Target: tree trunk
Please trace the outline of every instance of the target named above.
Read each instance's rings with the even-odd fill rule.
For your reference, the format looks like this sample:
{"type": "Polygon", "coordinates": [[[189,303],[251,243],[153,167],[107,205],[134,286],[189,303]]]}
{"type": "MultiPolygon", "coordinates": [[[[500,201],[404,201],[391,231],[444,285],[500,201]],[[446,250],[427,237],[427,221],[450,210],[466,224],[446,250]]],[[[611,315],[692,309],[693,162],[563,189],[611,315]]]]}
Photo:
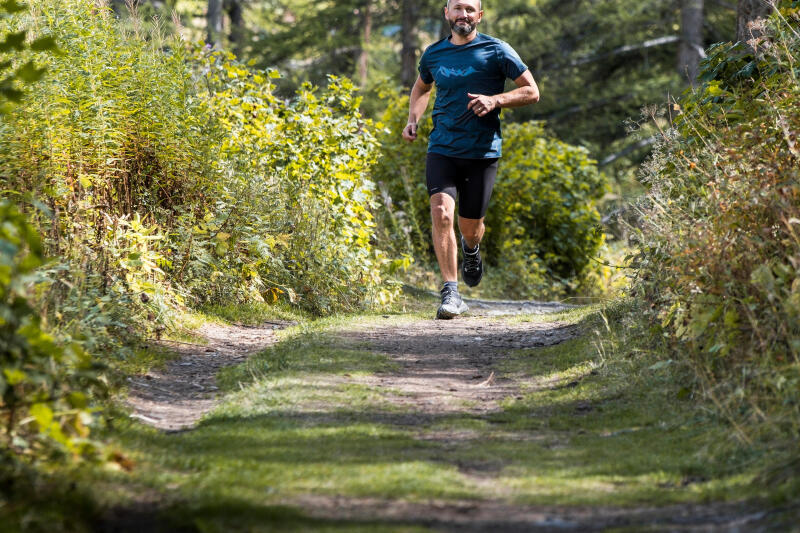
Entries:
{"type": "Polygon", "coordinates": [[[704,10],[704,0],[681,0],[681,38],[678,55],[678,70],[685,80],[694,86],[699,70],[700,60],[705,57],[703,34],[704,10]]]}
{"type": "Polygon", "coordinates": [[[222,32],[222,0],[208,0],[207,19],[207,33],[206,44],[213,47],[220,44],[220,39],[222,32]]]}
{"type": "Polygon", "coordinates": [[[451,35],[451,30],[450,26],[448,22],[445,18],[444,11],[444,5],[440,2],[436,2],[436,6],[434,10],[435,17],[434,18],[435,20],[440,21],[439,38],[445,38],[451,35]]]}
{"type": "Polygon", "coordinates": [[[401,81],[404,87],[410,88],[416,80],[417,72],[418,33],[419,13],[419,6],[417,0],[402,0],[402,40],[401,63],[401,81]]]}
{"type": "Polygon", "coordinates": [[[128,12],[127,6],[125,0],[110,0],[110,6],[114,12],[118,17],[122,17],[124,15],[128,12]]]}
{"type": "Polygon", "coordinates": [[[244,42],[244,32],[243,9],[241,0],[225,0],[225,9],[230,19],[230,32],[229,36],[233,50],[236,56],[241,58],[243,50],[242,49],[244,42]]]}
{"type": "Polygon", "coordinates": [[[760,18],[764,18],[770,15],[776,6],[776,0],[738,0],[737,19],[737,33],[736,37],[737,41],[744,42],[760,37],[762,33],[759,29],[749,28],[749,24],[760,18]]]}
{"type": "Polygon", "coordinates": [[[369,47],[371,42],[372,18],[371,0],[366,0],[363,7],[362,22],[362,41],[357,60],[357,68],[360,87],[365,88],[368,82],[369,47]]]}

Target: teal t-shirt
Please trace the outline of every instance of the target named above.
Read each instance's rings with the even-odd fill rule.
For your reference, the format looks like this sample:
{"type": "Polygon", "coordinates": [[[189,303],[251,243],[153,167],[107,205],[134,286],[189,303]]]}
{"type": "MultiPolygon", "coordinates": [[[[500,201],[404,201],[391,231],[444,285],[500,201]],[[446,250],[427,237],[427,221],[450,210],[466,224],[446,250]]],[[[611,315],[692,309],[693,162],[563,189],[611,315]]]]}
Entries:
{"type": "Polygon", "coordinates": [[[424,51],[419,64],[420,77],[425,84],[435,83],[437,91],[433,114],[434,128],[429,138],[428,151],[454,157],[483,159],[501,157],[502,141],[499,116],[501,111],[497,108],[483,117],[479,117],[467,107],[470,100],[466,93],[489,95],[495,95],[503,92],[506,78],[516,79],[528,69],[517,54],[507,43],[479,32],[472,42],[462,45],[453,45],[447,37],[435,43],[424,51]]]}

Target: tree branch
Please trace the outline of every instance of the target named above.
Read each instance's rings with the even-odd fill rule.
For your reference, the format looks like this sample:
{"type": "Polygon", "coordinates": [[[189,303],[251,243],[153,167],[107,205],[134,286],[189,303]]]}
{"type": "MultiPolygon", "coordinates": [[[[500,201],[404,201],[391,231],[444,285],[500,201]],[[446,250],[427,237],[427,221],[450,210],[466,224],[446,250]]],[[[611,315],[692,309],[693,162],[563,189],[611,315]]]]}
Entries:
{"type": "Polygon", "coordinates": [[[628,146],[619,152],[610,155],[603,159],[597,166],[602,167],[612,163],[617,160],[639,149],[652,145],[657,140],[658,136],[653,136],[649,138],[641,140],[628,146]]]}
{"type": "Polygon", "coordinates": [[[680,41],[680,37],[675,35],[669,35],[645,41],[641,43],[622,46],[608,52],[592,56],[577,59],[570,62],[570,66],[578,66],[601,60],[609,57],[665,45],[675,43],[680,41]]]}

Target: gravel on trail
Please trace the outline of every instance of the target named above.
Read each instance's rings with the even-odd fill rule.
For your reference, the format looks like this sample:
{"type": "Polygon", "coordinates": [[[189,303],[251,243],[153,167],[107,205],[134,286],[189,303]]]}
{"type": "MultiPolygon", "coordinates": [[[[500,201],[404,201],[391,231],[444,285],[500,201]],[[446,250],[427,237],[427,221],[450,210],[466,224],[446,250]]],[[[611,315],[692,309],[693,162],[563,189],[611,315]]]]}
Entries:
{"type": "MultiPolygon", "coordinates": [[[[393,393],[384,396],[400,410],[382,421],[415,431],[419,440],[433,440],[456,446],[477,437],[468,431],[429,428],[432,421],[458,412],[479,418],[502,410],[502,400],[522,394],[518,376],[503,374],[501,364],[511,350],[555,345],[581,335],[580,327],[569,323],[507,320],[509,315],[553,313],[573,307],[555,303],[466,300],[471,309],[469,315],[453,320],[374,321],[333,333],[335,342],[388,355],[395,366],[395,370],[344,379],[393,393]]],[[[477,464],[459,464],[459,471],[491,486],[498,499],[415,502],[307,494],[289,499],[283,504],[300,509],[310,517],[339,521],[380,521],[390,524],[415,524],[441,531],[494,532],[551,531],[600,531],[619,528],[632,531],[769,531],[762,524],[768,512],[730,503],[690,504],[635,508],[574,506],[570,507],[517,505],[502,497],[503,487],[497,486],[493,469],[477,464]]],[[[131,379],[127,401],[133,418],[165,431],[189,430],[216,405],[218,393],[214,378],[221,368],[239,363],[276,342],[276,331],[288,323],[271,323],[256,327],[208,325],[198,332],[208,340],[206,345],[168,344],[182,355],[163,368],[131,379]]],[[[536,441],[539,436],[531,432],[517,432],[507,438],[536,441]]],[[[337,405],[325,406],[333,417],[337,405]]],[[[329,376],[332,383],[342,380],[342,376],[329,376]]]]}

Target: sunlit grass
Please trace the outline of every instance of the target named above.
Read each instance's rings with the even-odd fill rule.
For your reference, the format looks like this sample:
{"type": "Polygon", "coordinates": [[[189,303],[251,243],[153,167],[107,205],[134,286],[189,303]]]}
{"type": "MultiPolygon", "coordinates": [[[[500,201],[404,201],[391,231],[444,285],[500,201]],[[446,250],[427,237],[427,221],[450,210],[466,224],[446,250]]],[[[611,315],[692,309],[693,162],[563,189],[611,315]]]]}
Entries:
{"type": "Polygon", "coordinates": [[[301,323],[284,331],[281,343],[238,367],[225,370],[219,379],[228,392],[220,406],[191,431],[168,435],[125,421],[113,436],[138,465],[131,474],[105,476],[98,486],[119,488],[103,491],[106,504],[125,502],[134,494],[155,491],[166,496],[172,518],[202,515],[211,532],[227,523],[231,531],[267,531],[271,527],[323,530],[328,527],[357,531],[355,523],[314,521],[290,507],[293,499],[304,496],[389,499],[425,502],[497,499],[519,504],[621,506],[733,500],[759,495],[750,483],[753,470],[712,462],[702,453],[713,440],[726,438],[726,428],[688,402],[677,398],[678,387],[659,372],[648,370],[651,362],[630,357],[617,337],[605,331],[606,355],[602,357],[591,332],[605,324],[592,309],[578,309],[550,316],[515,317],[515,322],[551,320],[579,324],[585,335],[553,347],[514,351],[497,370],[523,381],[523,393],[504,402],[504,410],[479,417],[467,411],[409,421],[416,413],[388,401],[400,392],[354,380],[397,369],[387,355],[371,352],[366,343],[339,337],[339,332],[389,324],[402,327],[414,320],[407,315],[340,317],[301,323]],[[224,518],[230,507],[241,510],[232,524],[224,518]],[[138,487],[131,494],[118,487],[138,487]]]}

